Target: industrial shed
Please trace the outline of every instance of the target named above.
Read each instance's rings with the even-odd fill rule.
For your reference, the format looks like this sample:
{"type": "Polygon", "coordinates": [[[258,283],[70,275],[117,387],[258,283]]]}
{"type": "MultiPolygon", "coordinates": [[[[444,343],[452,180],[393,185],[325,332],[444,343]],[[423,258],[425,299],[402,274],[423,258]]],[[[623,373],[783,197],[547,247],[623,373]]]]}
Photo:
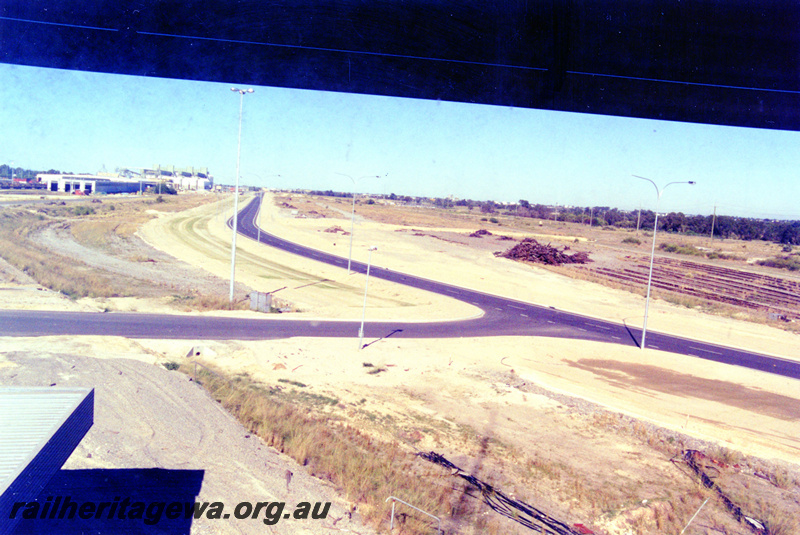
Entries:
{"type": "Polygon", "coordinates": [[[39,174],[36,179],[45,184],[47,191],[72,193],[78,191],[88,194],[97,193],[102,194],[135,193],[157,185],[157,181],[149,180],[124,180],[94,175],[48,174],[39,174]]]}
{"type": "Polygon", "coordinates": [[[94,423],[94,389],[84,388],[13,388],[0,388],[0,481],[0,533],[10,533],[20,518],[8,519],[13,503],[34,501],[51,479],[60,469],[94,423]]]}

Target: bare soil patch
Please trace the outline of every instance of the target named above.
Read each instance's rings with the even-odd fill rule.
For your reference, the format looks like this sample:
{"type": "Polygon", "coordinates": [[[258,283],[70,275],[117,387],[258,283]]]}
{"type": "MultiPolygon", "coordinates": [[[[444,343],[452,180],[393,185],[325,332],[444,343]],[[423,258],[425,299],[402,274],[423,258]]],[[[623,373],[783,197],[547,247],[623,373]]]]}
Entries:
{"type": "MultiPolygon", "coordinates": [[[[410,205],[382,200],[370,204],[361,197],[355,202],[358,217],[385,224],[399,226],[396,231],[466,247],[478,251],[508,252],[514,244],[504,243],[512,239],[520,243],[525,239],[535,239],[545,247],[568,249],[570,254],[585,255],[593,264],[585,266],[570,266],[557,270],[560,274],[642,294],[646,288],[650,238],[648,233],[520,217],[505,213],[484,214],[464,207],[445,209],[424,205],[410,205]]],[[[782,256],[782,246],[769,242],[710,239],[706,237],[663,233],[658,235],[658,243],[678,252],[657,251],[652,290],[660,297],[683,306],[700,308],[709,313],[727,315],[771,324],[783,329],[800,330],[800,298],[800,276],[789,271],[759,266],[758,260],[782,256]]],[[[347,217],[350,199],[303,196],[294,217],[306,217],[307,211],[315,207],[324,208],[328,217],[347,217]]],[[[527,261],[516,254],[517,260],[527,261]]]]}
{"type": "MultiPolygon", "coordinates": [[[[201,534],[316,534],[341,529],[366,535],[374,532],[361,524],[348,503],[342,501],[331,486],[306,474],[301,466],[262,443],[216,403],[202,388],[180,372],[168,371],[159,364],[156,353],[137,343],[115,338],[64,339],[32,339],[3,342],[4,351],[0,355],[0,384],[7,386],[79,386],[95,388],[95,423],[65,464],[61,473],[67,482],[76,481],[75,470],[102,481],[104,470],[153,468],[200,473],[202,485],[197,501],[222,502],[230,513],[239,502],[285,501],[287,512],[300,502],[331,501],[328,519],[302,522],[287,520],[266,527],[261,519],[229,520],[201,518],[192,522],[191,532],[201,534]],[[289,482],[286,477],[287,471],[293,473],[289,482]]],[[[33,522],[33,533],[52,533],[52,522],[33,522]]],[[[81,489],[77,482],[70,492],[73,500],[80,501],[81,489]]],[[[134,481],[127,481],[127,492],[142,493],[134,481]]],[[[167,522],[156,525],[158,531],[169,527],[167,522]]],[[[88,522],[85,529],[93,529],[94,524],[88,522]]],[[[103,492],[100,486],[91,496],[103,492]]],[[[133,533],[145,532],[133,526],[133,533]]],[[[113,496],[103,496],[111,503],[113,496]]]]}
{"type": "MultiPolygon", "coordinates": [[[[83,302],[86,307],[104,310],[138,310],[131,298],[150,301],[151,305],[163,310],[187,311],[207,308],[208,304],[219,298],[228,295],[228,284],[225,280],[153,248],[134,233],[144,222],[172,212],[178,212],[218,200],[209,195],[182,195],[174,196],[135,198],[113,198],[72,201],[67,207],[54,202],[31,207],[8,208],[2,213],[6,221],[6,249],[0,256],[6,256],[10,261],[2,260],[7,282],[51,286],[74,299],[89,296],[94,299],[83,302]]],[[[238,300],[243,299],[250,289],[240,284],[236,287],[238,300]]]]}
{"type": "MultiPolygon", "coordinates": [[[[396,442],[404,453],[437,450],[456,464],[507,493],[571,524],[579,522],[610,535],[678,533],[711,492],[700,489],[696,479],[669,460],[686,448],[698,448],[726,467],[724,486],[751,516],[787,523],[798,516],[800,428],[797,381],[674,354],[579,341],[527,338],[374,341],[367,350],[357,351],[355,340],[288,339],[261,342],[141,341],[135,348],[111,345],[109,339],[2,340],[3,356],[79,354],[83,356],[126,358],[141,352],[154,362],[190,362],[186,355],[191,346],[204,348],[193,357],[236,378],[249,378],[265,390],[273,390],[332,420],[332,426],[352,426],[389,445],[396,442]]],[[[496,258],[492,253],[511,241],[499,240],[493,227],[477,225],[474,218],[449,227],[426,212],[429,226],[381,224],[363,218],[356,220],[354,258],[366,260],[366,245],[379,244],[373,263],[489,292],[617,320],[643,311],[641,297],[581,280],[571,280],[544,269],[496,258]],[[493,236],[469,237],[478,228],[490,228],[493,236]],[[397,229],[416,229],[425,236],[397,229]]],[[[358,313],[363,298],[363,280],[349,279],[336,269],[250,243],[244,245],[241,278],[254,287],[292,282],[292,300],[305,301],[316,316],[347,317],[341,303],[352,298],[358,313]]],[[[800,359],[796,336],[764,325],[710,316],[657,300],[650,305],[653,328],[800,359]]],[[[224,281],[228,255],[222,253],[225,212],[210,217],[203,206],[174,216],[162,216],[138,231],[181,259],[216,274],[224,281]]],[[[307,208],[327,215],[323,218],[298,218],[288,206],[261,211],[261,226],[281,236],[341,254],[344,237],[323,231],[337,224],[347,229],[344,202],[340,212],[317,210],[316,200],[307,208]]],[[[467,491],[461,501],[441,505],[452,530],[460,533],[530,533],[508,518],[496,518],[476,494],[447,472],[424,480],[410,479],[408,485],[451,485],[467,491]]],[[[445,299],[426,309],[420,306],[421,297],[392,286],[375,287],[379,297],[368,305],[368,318],[411,316],[441,319],[465,317],[463,305],[445,299]]],[[[693,524],[700,533],[750,533],[714,498],[705,506],[693,524]]],[[[576,238],[561,228],[544,229],[553,241],[577,249],[596,245],[576,238]]],[[[612,245],[616,235],[592,257],[613,259],[636,249],[612,245]]],[[[499,217],[502,235],[524,234],[537,228],[511,226],[505,216],[499,217]]],[[[20,362],[0,365],[3,374],[20,362]]],[[[176,452],[166,451],[171,460],[182,458],[176,452]]],[[[118,254],[93,245],[115,259],[118,254]]]]}

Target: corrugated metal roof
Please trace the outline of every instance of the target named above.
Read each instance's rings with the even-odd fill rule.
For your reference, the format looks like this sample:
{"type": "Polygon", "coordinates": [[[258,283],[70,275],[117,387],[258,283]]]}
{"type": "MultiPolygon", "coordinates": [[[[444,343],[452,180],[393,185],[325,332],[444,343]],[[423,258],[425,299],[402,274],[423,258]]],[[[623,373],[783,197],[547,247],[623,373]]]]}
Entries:
{"type": "Polygon", "coordinates": [[[40,454],[57,456],[60,460],[52,459],[44,464],[49,466],[59,464],[54,470],[58,470],[86,433],[93,420],[93,388],[36,388],[0,387],[0,497],[2,497],[15,481],[40,454]],[[62,428],[75,426],[75,431],[62,428]]]}

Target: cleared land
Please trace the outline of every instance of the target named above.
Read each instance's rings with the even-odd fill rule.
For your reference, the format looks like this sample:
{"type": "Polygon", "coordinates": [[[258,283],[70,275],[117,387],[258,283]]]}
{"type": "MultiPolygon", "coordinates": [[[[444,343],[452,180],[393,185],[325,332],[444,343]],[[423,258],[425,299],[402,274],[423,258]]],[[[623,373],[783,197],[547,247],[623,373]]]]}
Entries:
{"type": "MultiPolygon", "coordinates": [[[[447,518],[447,528],[462,533],[530,533],[527,529],[488,510],[474,494],[444,493],[438,502],[415,502],[420,487],[463,490],[458,478],[411,455],[415,451],[436,450],[468,472],[570,524],[578,521],[607,534],[678,533],[708,496],[685,469],[668,461],[685,447],[701,449],[724,463],[719,481],[750,515],[766,520],[785,533],[796,533],[800,423],[800,399],[796,381],[691,358],[587,342],[526,338],[463,339],[442,341],[381,340],[360,351],[353,340],[296,339],[258,342],[211,342],[143,341],[133,349],[122,346],[111,351],[103,339],[72,340],[68,351],[120,358],[143,349],[156,362],[204,362],[235,379],[238,388],[254,388],[273,405],[284,404],[321,421],[334,433],[357,429],[378,447],[342,451],[349,456],[367,455],[407,470],[404,477],[390,480],[393,494],[447,518]],[[192,345],[203,347],[192,359],[186,357],[192,345]]],[[[641,296],[493,256],[492,252],[513,242],[466,236],[476,229],[473,219],[461,222],[461,216],[418,210],[424,219],[382,223],[370,220],[385,207],[359,205],[353,257],[366,261],[366,246],[377,244],[376,264],[490,292],[608,318],[631,320],[644,309],[641,296]]],[[[250,287],[266,291],[287,286],[277,294],[303,311],[297,316],[358,318],[364,279],[241,239],[243,253],[237,278],[250,287]]],[[[651,306],[651,328],[800,359],[796,335],[783,330],[655,301],[651,306]]],[[[152,244],[223,279],[228,275],[223,212],[202,206],[182,213],[163,212],[140,232],[152,244]]],[[[347,237],[324,230],[336,225],[349,230],[348,203],[292,196],[292,208],[269,205],[261,213],[261,226],[283,237],[346,256],[347,237]],[[327,216],[298,218],[304,211],[327,216]]],[[[382,289],[370,282],[368,318],[391,317],[459,318],[475,312],[449,299],[414,294],[388,284],[382,289]]],[[[694,533],[749,533],[713,498],[694,521],[694,533]]],[[[335,483],[349,501],[385,530],[388,511],[335,483]]],[[[64,340],[21,340],[3,339],[4,354],[34,355],[47,344],[67,344],[64,340]]],[[[546,236],[537,226],[509,232],[503,218],[499,233],[546,236]]],[[[317,468],[315,457],[297,454],[317,474],[336,481],[317,468]]],[[[574,236],[557,238],[555,228],[550,236],[579,249],[574,236]]],[[[225,403],[231,393],[215,389],[215,397],[225,403]]],[[[278,444],[268,429],[261,429],[267,441],[278,444]]],[[[411,519],[402,530],[411,534],[411,519]]],[[[146,311],[145,300],[134,305],[146,311]]]]}

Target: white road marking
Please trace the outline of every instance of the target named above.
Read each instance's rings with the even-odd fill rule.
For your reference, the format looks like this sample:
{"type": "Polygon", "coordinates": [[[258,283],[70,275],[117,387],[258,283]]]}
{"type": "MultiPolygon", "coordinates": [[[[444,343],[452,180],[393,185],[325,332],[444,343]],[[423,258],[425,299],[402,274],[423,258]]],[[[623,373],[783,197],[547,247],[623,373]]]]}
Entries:
{"type": "Polygon", "coordinates": [[[650,344],[652,345],[648,346],[649,347],[655,349],[660,349],[659,346],[657,346],[650,344]]]}
{"type": "Polygon", "coordinates": [[[529,316],[523,313],[519,314],[524,317],[528,318],[529,316]]]}
{"type": "Polygon", "coordinates": [[[693,346],[689,346],[690,349],[694,349],[700,351],[702,351],[717,355],[722,355],[722,353],[717,352],[709,350],[709,349],[695,347],[693,346]]]}
{"type": "Polygon", "coordinates": [[[621,338],[616,336],[612,336],[612,339],[619,340],[621,340],[621,338]]]}
{"type": "Polygon", "coordinates": [[[520,310],[525,310],[525,307],[518,306],[516,305],[511,304],[507,305],[511,308],[514,308],[520,310]]]}
{"type": "Polygon", "coordinates": [[[577,329],[583,332],[588,332],[587,330],[579,327],[577,327],[577,329]]]}
{"type": "Polygon", "coordinates": [[[547,320],[547,322],[551,324],[555,324],[555,322],[550,320],[547,320]]]}
{"type": "Polygon", "coordinates": [[[610,327],[607,327],[599,325],[589,323],[585,323],[585,325],[586,325],[604,330],[611,330],[610,327]]]}

